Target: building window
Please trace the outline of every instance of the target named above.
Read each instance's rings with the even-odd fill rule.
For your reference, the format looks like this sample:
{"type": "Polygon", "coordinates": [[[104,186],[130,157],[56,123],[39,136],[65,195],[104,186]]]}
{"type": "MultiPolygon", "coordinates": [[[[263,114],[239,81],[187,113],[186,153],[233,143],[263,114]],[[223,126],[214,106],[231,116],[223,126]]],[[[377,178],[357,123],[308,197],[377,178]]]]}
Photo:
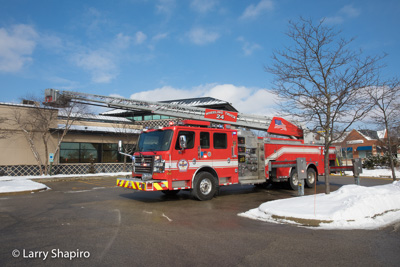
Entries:
{"type": "Polygon", "coordinates": [[[343,158],[348,159],[352,159],[353,157],[353,151],[352,147],[348,147],[346,148],[342,148],[342,154],[343,158]]]}
{"type": "Polygon", "coordinates": [[[123,162],[123,156],[118,153],[118,144],[85,143],[78,143],[62,142],[60,148],[60,163],[92,163],[90,162],[99,163],[110,163],[123,162]]]}
{"type": "Polygon", "coordinates": [[[357,147],[357,149],[359,157],[360,158],[367,158],[367,157],[372,155],[372,146],[361,146],[357,147]]]}
{"type": "Polygon", "coordinates": [[[99,156],[100,148],[100,144],[90,143],[80,143],[80,162],[83,163],[100,162],[99,156]]]}
{"type": "Polygon", "coordinates": [[[103,144],[102,155],[102,162],[105,163],[109,163],[120,162],[120,155],[118,152],[118,145],[116,144],[103,144]]]}
{"type": "Polygon", "coordinates": [[[80,162],[79,143],[61,143],[60,150],[60,163],[78,163],[80,162]]]}
{"type": "Polygon", "coordinates": [[[137,116],[133,117],[133,120],[136,121],[142,121],[143,119],[143,117],[141,116],[137,116]]]}

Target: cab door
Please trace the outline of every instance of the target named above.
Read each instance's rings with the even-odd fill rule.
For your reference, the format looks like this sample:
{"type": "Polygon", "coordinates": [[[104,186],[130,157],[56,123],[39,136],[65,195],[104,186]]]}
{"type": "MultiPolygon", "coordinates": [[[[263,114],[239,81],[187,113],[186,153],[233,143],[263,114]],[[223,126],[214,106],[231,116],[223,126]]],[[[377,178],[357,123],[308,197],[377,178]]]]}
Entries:
{"type": "Polygon", "coordinates": [[[192,178],[194,173],[197,169],[197,157],[198,152],[197,149],[198,145],[198,141],[196,141],[196,135],[195,131],[185,130],[179,130],[175,140],[174,147],[175,152],[174,153],[177,159],[176,163],[176,167],[178,172],[174,178],[178,178],[180,180],[189,180],[192,178]],[[180,143],[181,136],[185,136],[186,142],[186,148],[182,149],[180,143]]]}
{"type": "Polygon", "coordinates": [[[238,167],[237,144],[237,137],[236,132],[226,131],[216,131],[212,133],[212,163],[214,168],[217,172],[220,179],[220,184],[237,183],[238,177],[238,167]]]}

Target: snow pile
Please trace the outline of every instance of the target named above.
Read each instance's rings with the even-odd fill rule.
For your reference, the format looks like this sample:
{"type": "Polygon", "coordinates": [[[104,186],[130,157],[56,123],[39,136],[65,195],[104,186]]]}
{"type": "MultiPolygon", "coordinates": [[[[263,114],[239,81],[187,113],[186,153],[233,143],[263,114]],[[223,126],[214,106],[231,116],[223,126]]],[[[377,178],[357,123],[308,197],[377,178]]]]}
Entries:
{"type": "Polygon", "coordinates": [[[29,191],[44,190],[49,188],[46,185],[29,180],[23,179],[25,180],[0,181],[0,193],[7,193],[22,192],[29,191]]]}
{"type": "Polygon", "coordinates": [[[320,229],[375,229],[400,221],[400,182],[398,181],[391,184],[372,187],[368,187],[353,185],[346,185],[329,195],[321,194],[272,201],[264,203],[257,208],[238,215],[248,218],[277,223],[290,223],[305,226],[314,226],[320,229]]]}
{"type": "MultiPolygon", "coordinates": [[[[384,168],[382,169],[377,168],[372,170],[364,169],[362,174],[360,174],[360,177],[372,177],[391,178],[392,176],[392,171],[389,169],[384,168]]],[[[396,169],[395,172],[396,177],[399,178],[400,178],[400,171],[396,169]]],[[[346,171],[345,174],[349,176],[353,176],[353,172],[346,171]]]]}
{"type": "Polygon", "coordinates": [[[41,190],[50,189],[46,185],[36,182],[35,182],[30,179],[60,179],[82,177],[108,176],[125,176],[131,174],[131,172],[121,172],[117,173],[107,173],[85,174],[59,175],[50,176],[46,175],[40,176],[4,176],[0,177],[0,193],[6,193],[21,192],[41,190]]]}

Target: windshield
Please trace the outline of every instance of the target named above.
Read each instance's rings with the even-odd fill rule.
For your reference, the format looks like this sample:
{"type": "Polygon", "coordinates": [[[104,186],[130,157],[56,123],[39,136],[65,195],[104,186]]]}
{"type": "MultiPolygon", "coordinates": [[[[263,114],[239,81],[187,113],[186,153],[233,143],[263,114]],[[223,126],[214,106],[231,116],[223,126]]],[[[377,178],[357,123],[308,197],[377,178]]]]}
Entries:
{"type": "Polygon", "coordinates": [[[156,130],[158,131],[144,132],[142,133],[139,138],[138,145],[138,151],[140,152],[153,151],[165,151],[169,150],[173,134],[173,130],[156,130]]]}

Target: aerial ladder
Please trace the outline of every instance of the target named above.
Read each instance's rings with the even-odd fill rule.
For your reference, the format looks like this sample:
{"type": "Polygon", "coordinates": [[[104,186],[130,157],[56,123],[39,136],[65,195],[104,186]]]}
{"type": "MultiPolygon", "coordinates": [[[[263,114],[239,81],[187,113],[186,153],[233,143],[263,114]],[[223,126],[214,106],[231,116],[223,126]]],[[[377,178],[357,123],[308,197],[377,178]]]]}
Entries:
{"type": "Polygon", "coordinates": [[[303,130],[295,125],[282,119],[274,120],[268,116],[252,115],[228,111],[210,109],[198,107],[179,105],[149,101],[123,98],[76,92],[63,90],[49,89],[45,89],[45,102],[44,104],[57,107],[66,106],[73,102],[83,104],[132,111],[137,110],[148,111],[154,114],[192,120],[205,121],[217,123],[229,124],[236,127],[240,127],[257,130],[268,131],[268,133],[288,136],[294,139],[298,139],[303,137],[303,130]],[[284,120],[284,126],[281,124],[284,120]]]}

